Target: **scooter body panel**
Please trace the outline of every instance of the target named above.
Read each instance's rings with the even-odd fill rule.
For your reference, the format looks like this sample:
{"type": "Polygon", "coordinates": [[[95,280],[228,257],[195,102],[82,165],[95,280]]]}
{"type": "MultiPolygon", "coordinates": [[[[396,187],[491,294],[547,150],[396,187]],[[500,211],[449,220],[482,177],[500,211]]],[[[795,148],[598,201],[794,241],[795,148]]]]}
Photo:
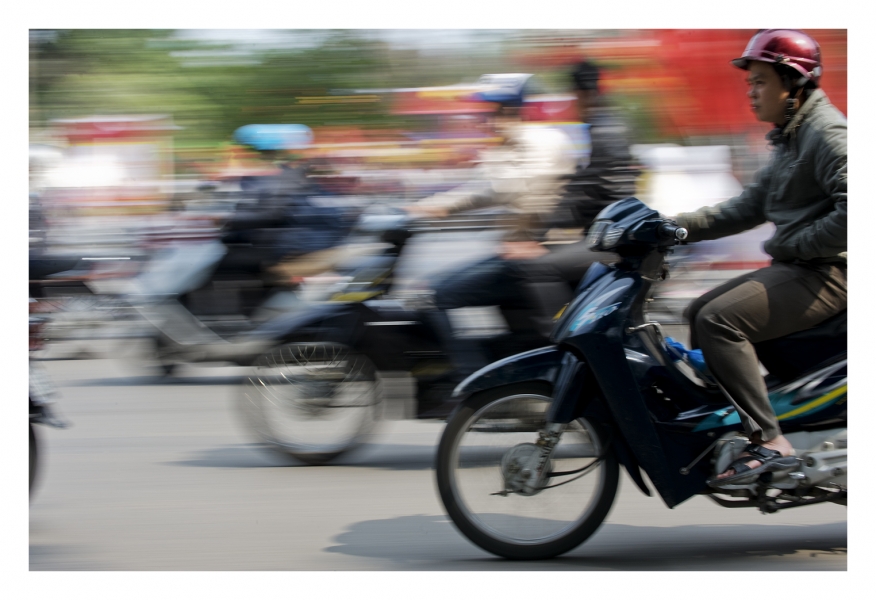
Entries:
{"type": "Polygon", "coordinates": [[[559,372],[564,352],[555,346],[548,346],[515,355],[493,363],[477,371],[460,383],[455,389],[453,393],[454,398],[464,397],[488,389],[508,385],[532,381],[539,381],[554,384],[559,372]]]}
{"type": "Polygon", "coordinates": [[[136,298],[141,296],[150,297],[160,297],[177,296],[197,289],[206,283],[219,263],[228,251],[218,239],[202,243],[181,245],[163,249],[131,283],[130,295],[136,298]]]}
{"type": "Polygon", "coordinates": [[[622,318],[628,313],[632,300],[631,288],[640,284],[633,275],[623,273],[615,269],[610,269],[603,272],[602,276],[591,282],[587,292],[579,296],[569,305],[555,324],[551,337],[551,342],[572,346],[583,350],[582,345],[588,345],[588,334],[599,335],[622,322],[622,318]]]}
{"type": "MultiPolygon", "coordinates": [[[[772,405],[784,433],[835,427],[846,424],[847,418],[847,360],[844,359],[771,391],[769,395],[772,405]]],[[[699,422],[692,431],[720,433],[741,429],[739,413],[733,408],[729,407],[714,411],[699,422]]]]}
{"type": "MultiPolygon", "coordinates": [[[[624,329],[636,300],[644,291],[642,278],[636,273],[612,270],[592,284],[589,291],[576,306],[555,328],[553,337],[565,347],[569,347],[587,363],[597,383],[619,432],[636,461],[647,474],[668,506],[675,506],[703,488],[703,479],[682,476],[679,469],[685,466],[695,454],[694,448],[674,443],[658,431],[647,402],[648,398],[643,392],[643,365],[636,355],[628,355],[625,343],[628,336],[624,329]]],[[[558,398],[557,402],[578,402],[578,398],[570,397],[558,398]]]]}

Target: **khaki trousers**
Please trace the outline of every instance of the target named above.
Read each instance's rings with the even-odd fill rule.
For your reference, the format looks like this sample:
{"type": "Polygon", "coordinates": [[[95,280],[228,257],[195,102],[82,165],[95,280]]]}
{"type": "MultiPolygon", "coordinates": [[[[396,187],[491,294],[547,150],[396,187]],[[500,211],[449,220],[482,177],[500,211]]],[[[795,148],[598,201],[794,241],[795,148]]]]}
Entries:
{"type": "Polygon", "coordinates": [[[691,348],[700,348],[711,373],[728,393],[740,416],[742,424],[750,438],[765,442],[781,434],[778,421],[769,401],[765,382],[760,372],[758,359],[752,344],[781,337],[810,328],[846,309],[847,303],[846,264],[810,264],[773,262],[770,266],[735,278],[705,294],[690,305],[686,312],[691,332],[691,348]]]}

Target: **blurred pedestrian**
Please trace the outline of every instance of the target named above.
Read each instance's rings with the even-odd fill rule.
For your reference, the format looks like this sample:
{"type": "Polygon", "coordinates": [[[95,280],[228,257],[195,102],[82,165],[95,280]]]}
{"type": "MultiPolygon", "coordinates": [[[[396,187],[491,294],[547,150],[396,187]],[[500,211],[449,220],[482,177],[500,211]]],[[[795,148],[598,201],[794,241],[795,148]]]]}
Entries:
{"type": "Polygon", "coordinates": [[[775,233],[763,246],[773,259],[771,265],[734,279],[703,295],[688,308],[692,347],[701,349],[710,371],[736,407],[750,442],[742,456],[709,483],[713,487],[750,483],[764,473],[795,467],[793,448],[782,432],[770,402],[753,344],[808,329],[847,309],[846,253],[847,249],[847,130],[846,117],[832,105],[819,86],[822,70],[820,45],[808,35],[795,30],[761,30],[751,39],[742,56],[731,63],[748,72],[748,100],[757,119],[775,125],[766,138],[774,145],[770,164],[756,174],[755,180],[736,198],[675,217],[678,224],[689,230],[689,241],[714,239],[748,230],[768,221],[775,224],[775,233]]]}

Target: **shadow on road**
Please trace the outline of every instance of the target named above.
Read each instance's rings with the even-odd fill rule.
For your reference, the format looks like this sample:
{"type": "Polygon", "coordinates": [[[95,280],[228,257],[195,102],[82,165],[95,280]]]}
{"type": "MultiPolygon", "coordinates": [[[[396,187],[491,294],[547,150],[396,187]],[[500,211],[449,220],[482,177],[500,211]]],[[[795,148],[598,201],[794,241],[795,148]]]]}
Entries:
{"type": "Polygon", "coordinates": [[[436,570],[601,570],[646,571],[744,570],[752,571],[789,570],[847,570],[847,524],[843,522],[807,526],[773,525],[724,526],[696,525],[673,527],[657,527],[605,524],[585,543],[563,556],[545,561],[522,562],[499,559],[474,546],[456,530],[447,517],[421,515],[360,522],[334,539],[339,543],[325,551],[386,560],[385,570],[405,569],[436,570]]]}
{"type": "Polygon", "coordinates": [[[30,543],[29,548],[29,571],[103,571],[113,569],[110,565],[100,563],[87,557],[87,552],[82,548],[71,545],[47,544],[38,544],[30,543]]]}
{"type": "Polygon", "coordinates": [[[163,386],[211,386],[234,385],[241,383],[248,373],[248,369],[225,363],[207,363],[191,365],[184,364],[176,365],[171,373],[166,373],[155,362],[126,358],[120,354],[113,358],[70,360],[55,358],[42,360],[51,373],[56,384],[61,387],[112,387],[163,386]]]}
{"type": "Polygon", "coordinates": [[[202,450],[191,454],[191,458],[163,463],[172,466],[180,466],[204,468],[240,469],[261,468],[273,468],[285,466],[300,466],[304,464],[292,458],[271,450],[265,446],[257,443],[224,446],[202,450]]]}
{"type": "Polygon", "coordinates": [[[229,468],[253,468],[286,466],[330,469],[337,467],[362,467],[404,471],[433,469],[437,449],[433,446],[406,444],[364,444],[348,455],[342,456],[321,467],[311,466],[259,443],[230,445],[204,449],[193,453],[188,459],[166,463],[172,465],[194,467],[229,468]]]}
{"type": "Polygon", "coordinates": [[[243,382],[243,376],[178,376],[145,375],[143,376],[131,376],[105,377],[96,379],[68,380],[57,382],[66,387],[125,387],[148,386],[185,386],[236,385],[243,382]]]}

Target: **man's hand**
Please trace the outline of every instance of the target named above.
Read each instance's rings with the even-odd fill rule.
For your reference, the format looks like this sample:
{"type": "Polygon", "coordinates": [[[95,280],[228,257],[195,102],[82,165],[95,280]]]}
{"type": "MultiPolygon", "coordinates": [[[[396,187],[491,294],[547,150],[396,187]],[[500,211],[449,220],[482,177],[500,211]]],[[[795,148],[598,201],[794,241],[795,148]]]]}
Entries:
{"type": "Polygon", "coordinates": [[[522,241],[518,242],[503,242],[501,249],[501,255],[503,259],[510,260],[529,260],[534,259],[549,253],[548,249],[540,243],[533,241],[522,241]]]}

